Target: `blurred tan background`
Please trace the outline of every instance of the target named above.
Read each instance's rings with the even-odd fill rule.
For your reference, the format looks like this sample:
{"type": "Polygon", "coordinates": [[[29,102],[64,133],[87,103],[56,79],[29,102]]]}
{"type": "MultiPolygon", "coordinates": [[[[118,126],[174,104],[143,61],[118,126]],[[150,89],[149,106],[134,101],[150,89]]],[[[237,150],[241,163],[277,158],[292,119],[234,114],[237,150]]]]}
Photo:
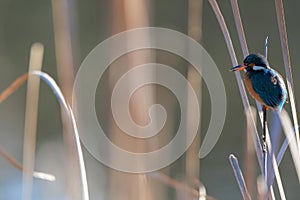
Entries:
{"type": "MultiPolygon", "coordinates": [[[[57,65],[63,65],[75,67],[63,74],[72,80],[72,69],[75,74],[86,55],[98,44],[112,35],[132,27],[150,26],[164,27],[188,34],[189,8],[188,1],[172,0],[148,0],[142,1],[145,10],[133,9],[134,4],[116,0],[62,1],[62,12],[69,20],[66,28],[63,21],[58,20],[57,26],[61,25],[69,31],[70,41],[62,41],[71,45],[58,50],[60,41],[55,41],[54,34],[59,28],[54,29],[52,1],[35,1],[31,0],[23,1],[0,0],[0,91],[4,90],[11,82],[28,70],[29,54],[30,46],[35,42],[41,42],[44,46],[44,53],[43,70],[58,80],[57,65]],[[125,5],[130,6],[132,16],[126,16],[133,21],[132,26],[125,23],[124,12],[125,5]],[[145,13],[146,19],[135,20],[145,13]]],[[[245,123],[243,109],[234,74],[227,71],[231,65],[224,39],[208,1],[203,0],[201,17],[202,25],[201,38],[200,42],[215,61],[224,80],[227,94],[227,115],[225,125],[220,139],[210,154],[202,160],[192,160],[198,166],[200,161],[199,176],[200,180],[206,188],[208,194],[218,199],[242,199],[228,160],[229,153],[233,153],[239,158],[240,164],[244,168],[244,155],[246,142],[245,123]]],[[[34,169],[55,174],[57,182],[48,182],[34,179],[33,199],[67,199],[66,191],[65,162],[61,119],[59,105],[48,87],[43,82],[40,89],[39,114],[37,132],[36,163],[34,169]]],[[[264,37],[269,36],[269,61],[272,67],[284,74],[283,62],[274,5],[274,1],[261,1],[257,0],[249,1],[241,0],[239,4],[247,40],[250,52],[263,52],[264,37]]],[[[97,161],[84,148],[84,156],[86,163],[90,195],[90,199],[139,199],[138,195],[131,198],[128,193],[135,193],[140,182],[132,182],[132,191],[127,191],[124,187],[128,180],[135,180],[134,176],[124,175],[127,179],[122,179],[118,172],[113,172],[97,161]],[[113,182],[111,177],[117,177],[113,182]]],[[[26,87],[24,86],[0,105],[0,145],[21,162],[22,154],[26,87]]],[[[295,87],[297,105],[299,109],[299,69],[300,63],[299,56],[300,30],[299,25],[300,12],[299,14],[300,2],[296,1],[284,1],[286,21],[295,87]]],[[[0,199],[21,199],[22,174],[7,163],[4,159],[0,158],[0,199]]],[[[282,178],[288,199],[297,199],[299,195],[299,186],[291,160],[290,152],[288,150],[280,167],[282,178]]],[[[185,199],[175,189],[166,185],[155,179],[148,177],[146,181],[152,188],[144,193],[143,199],[185,199]]],[[[162,88],[156,89],[157,101],[163,104],[174,117],[166,124],[172,128],[176,128],[178,121],[178,106],[173,96],[162,88]]],[[[229,1],[218,1],[230,31],[239,61],[243,60],[239,44],[229,1]]],[[[182,183],[186,183],[186,153],[177,161],[162,171],[182,183]]],[[[182,74],[187,75],[188,64],[184,61],[175,56],[165,52],[157,53],[157,61],[171,66],[179,70],[182,74]]],[[[210,101],[205,83],[203,83],[202,100],[201,132],[205,133],[210,119],[210,101]]],[[[101,123],[108,127],[107,95],[100,92],[95,99],[100,103],[96,105],[101,123]],[[100,102],[103,96],[104,100],[100,102]]],[[[99,87],[109,88],[109,80],[100,81],[99,87]]],[[[116,61],[115,67],[122,66],[122,61],[116,61]]]]}

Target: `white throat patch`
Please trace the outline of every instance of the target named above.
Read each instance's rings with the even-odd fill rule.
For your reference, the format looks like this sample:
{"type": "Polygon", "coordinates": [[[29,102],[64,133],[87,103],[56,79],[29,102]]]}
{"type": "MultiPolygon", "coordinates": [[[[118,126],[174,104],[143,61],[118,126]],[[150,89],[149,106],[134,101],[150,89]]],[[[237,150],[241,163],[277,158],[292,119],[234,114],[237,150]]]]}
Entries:
{"type": "Polygon", "coordinates": [[[265,70],[267,68],[260,66],[253,66],[253,70],[257,71],[258,70],[265,70]]]}

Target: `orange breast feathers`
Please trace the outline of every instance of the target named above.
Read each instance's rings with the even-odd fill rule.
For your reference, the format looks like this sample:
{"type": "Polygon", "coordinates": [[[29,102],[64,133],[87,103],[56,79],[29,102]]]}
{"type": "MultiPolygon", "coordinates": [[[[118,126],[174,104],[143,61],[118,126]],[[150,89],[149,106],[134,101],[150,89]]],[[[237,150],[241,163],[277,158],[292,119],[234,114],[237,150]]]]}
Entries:
{"type": "Polygon", "coordinates": [[[262,104],[263,105],[267,106],[268,107],[263,101],[260,97],[254,90],[252,86],[252,84],[250,79],[245,73],[245,80],[246,86],[248,90],[252,97],[262,104]]]}

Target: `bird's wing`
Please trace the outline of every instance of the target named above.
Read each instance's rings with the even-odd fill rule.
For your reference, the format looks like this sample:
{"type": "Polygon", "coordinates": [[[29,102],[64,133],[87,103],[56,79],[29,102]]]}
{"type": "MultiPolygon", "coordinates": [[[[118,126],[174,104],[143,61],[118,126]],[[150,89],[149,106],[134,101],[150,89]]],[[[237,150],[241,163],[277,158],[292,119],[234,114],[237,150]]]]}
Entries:
{"type": "Polygon", "coordinates": [[[277,73],[273,70],[269,70],[271,71],[261,73],[255,77],[252,81],[254,91],[256,92],[266,105],[275,108],[279,107],[281,108],[286,100],[286,88],[282,77],[277,73]]]}

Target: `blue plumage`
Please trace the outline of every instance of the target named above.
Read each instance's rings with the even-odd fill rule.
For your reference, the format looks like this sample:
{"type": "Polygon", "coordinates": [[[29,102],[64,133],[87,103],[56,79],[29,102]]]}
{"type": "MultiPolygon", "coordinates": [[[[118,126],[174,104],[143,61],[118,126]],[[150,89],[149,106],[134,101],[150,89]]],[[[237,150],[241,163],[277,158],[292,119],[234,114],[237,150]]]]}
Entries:
{"type": "Polygon", "coordinates": [[[243,64],[232,68],[231,71],[242,70],[246,70],[245,76],[245,80],[247,88],[250,94],[258,101],[267,108],[271,108],[275,110],[281,110],[287,98],[287,92],[285,84],[283,79],[281,75],[276,71],[269,67],[269,63],[264,56],[255,54],[249,54],[244,60],[243,64]]]}
{"type": "Polygon", "coordinates": [[[251,82],[253,90],[256,92],[261,99],[268,107],[272,107],[274,109],[281,110],[287,98],[287,93],[283,78],[279,75],[279,73],[272,69],[260,70],[255,71],[250,69],[246,69],[247,71],[245,75],[245,78],[249,78],[251,82]]]}

